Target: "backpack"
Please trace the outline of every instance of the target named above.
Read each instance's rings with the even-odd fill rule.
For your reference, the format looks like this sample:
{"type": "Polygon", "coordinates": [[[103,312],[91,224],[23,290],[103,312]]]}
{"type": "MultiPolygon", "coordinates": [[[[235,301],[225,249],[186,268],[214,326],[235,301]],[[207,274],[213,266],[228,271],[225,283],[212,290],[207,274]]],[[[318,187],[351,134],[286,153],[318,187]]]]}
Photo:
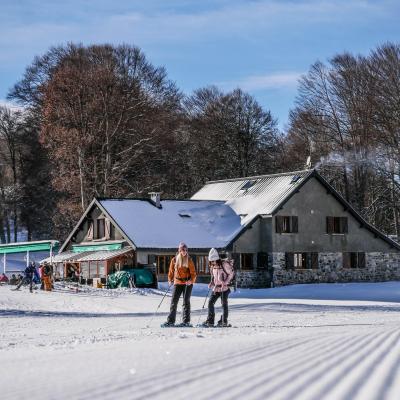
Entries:
{"type": "Polygon", "coordinates": [[[44,276],[46,276],[50,275],[51,271],[51,269],[49,265],[44,265],[42,269],[42,272],[44,276]]]}
{"type": "Polygon", "coordinates": [[[234,288],[236,291],[236,272],[234,266],[234,260],[232,259],[222,259],[222,268],[225,273],[225,274],[230,275],[228,274],[232,273],[232,276],[229,282],[228,281],[228,286],[234,288]]]}

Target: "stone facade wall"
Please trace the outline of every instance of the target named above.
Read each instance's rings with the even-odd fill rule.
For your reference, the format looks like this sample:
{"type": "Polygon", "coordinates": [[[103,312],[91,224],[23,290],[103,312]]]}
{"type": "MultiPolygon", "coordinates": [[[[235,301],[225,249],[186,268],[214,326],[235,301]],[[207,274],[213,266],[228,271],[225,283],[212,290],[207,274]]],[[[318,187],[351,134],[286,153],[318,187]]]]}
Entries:
{"type": "Polygon", "coordinates": [[[270,287],[271,279],[269,271],[265,269],[261,270],[248,270],[244,271],[242,270],[236,272],[236,286],[239,288],[263,288],[270,287]]]}
{"type": "Polygon", "coordinates": [[[342,253],[319,253],[318,258],[318,269],[288,270],[285,265],[285,253],[273,253],[272,257],[273,277],[273,286],[279,286],[302,283],[314,283],[351,282],[364,281],[373,282],[395,280],[400,280],[400,253],[366,253],[366,264],[365,268],[343,268],[343,264],[342,253]]]}

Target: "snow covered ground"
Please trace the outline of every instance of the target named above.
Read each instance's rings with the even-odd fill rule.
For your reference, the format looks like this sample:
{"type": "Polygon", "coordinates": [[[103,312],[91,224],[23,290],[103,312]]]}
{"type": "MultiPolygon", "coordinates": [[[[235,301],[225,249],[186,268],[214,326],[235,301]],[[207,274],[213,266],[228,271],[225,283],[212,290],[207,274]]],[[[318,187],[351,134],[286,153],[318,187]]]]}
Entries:
{"type": "MultiPolygon", "coordinates": [[[[112,290],[88,289],[78,292],[58,285],[55,292],[11,291],[9,286],[0,286],[0,371],[1,399],[226,399],[397,399],[400,393],[400,282],[377,283],[301,285],[264,290],[239,290],[230,297],[230,321],[234,327],[225,329],[175,328],[160,328],[160,323],[165,321],[170,301],[167,297],[156,317],[151,317],[162,297],[162,290],[112,290]]],[[[204,285],[196,285],[192,299],[192,323],[205,320],[205,312],[199,316],[207,289],[204,285]]]]}

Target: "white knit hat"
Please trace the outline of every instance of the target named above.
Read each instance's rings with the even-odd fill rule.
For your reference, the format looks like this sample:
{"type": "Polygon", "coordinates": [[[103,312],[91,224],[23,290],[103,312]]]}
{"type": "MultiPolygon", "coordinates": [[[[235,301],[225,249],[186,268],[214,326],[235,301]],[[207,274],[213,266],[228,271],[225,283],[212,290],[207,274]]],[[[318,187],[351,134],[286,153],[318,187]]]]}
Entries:
{"type": "Polygon", "coordinates": [[[208,258],[210,262],[219,260],[220,258],[220,257],[217,250],[214,248],[212,248],[209,253],[209,254],[208,258]]]}

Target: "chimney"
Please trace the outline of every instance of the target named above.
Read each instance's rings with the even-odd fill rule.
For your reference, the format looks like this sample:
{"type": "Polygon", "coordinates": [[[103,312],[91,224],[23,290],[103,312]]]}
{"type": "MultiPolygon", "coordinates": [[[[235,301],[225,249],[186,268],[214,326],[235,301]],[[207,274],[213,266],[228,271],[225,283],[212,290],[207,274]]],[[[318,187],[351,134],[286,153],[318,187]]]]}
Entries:
{"type": "Polygon", "coordinates": [[[161,192],[151,192],[149,193],[151,201],[156,207],[160,209],[162,208],[161,203],[161,192]]]}

